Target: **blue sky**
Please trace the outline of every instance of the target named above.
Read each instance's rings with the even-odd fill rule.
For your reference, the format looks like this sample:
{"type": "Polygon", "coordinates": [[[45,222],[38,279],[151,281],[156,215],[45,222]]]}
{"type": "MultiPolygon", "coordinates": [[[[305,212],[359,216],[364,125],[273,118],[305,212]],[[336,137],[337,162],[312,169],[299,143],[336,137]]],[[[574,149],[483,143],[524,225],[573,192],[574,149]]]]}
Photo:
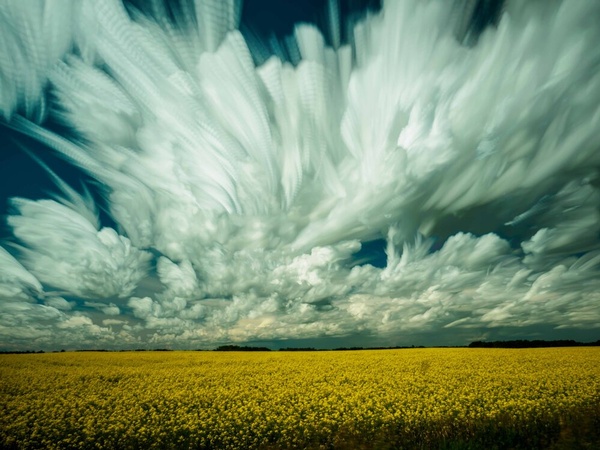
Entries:
{"type": "Polygon", "coordinates": [[[461,345],[481,339],[598,339],[600,302],[600,155],[596,134],[600,122],[599,31],[600,6],[593,2],[387,1],[380,10],[378,2],[225,2],[208,0],[175,8],[137,10],[134,2],[65,2],[46,9],[9,2],[0,9],[0,30],[5,46],[0,71],[4,85],[1,107],[0,201],[4,220],[0,229],[0,349],[111,348],[209,348],[224,344],[333,347],[346,346],[461,345]]]}

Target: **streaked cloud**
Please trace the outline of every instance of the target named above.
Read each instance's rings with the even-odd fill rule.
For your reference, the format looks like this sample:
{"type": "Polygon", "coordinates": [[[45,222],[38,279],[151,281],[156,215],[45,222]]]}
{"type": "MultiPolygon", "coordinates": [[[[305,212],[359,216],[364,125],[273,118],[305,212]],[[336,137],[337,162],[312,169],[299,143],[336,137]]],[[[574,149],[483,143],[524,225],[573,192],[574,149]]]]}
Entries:
{"type": "Polygon", "coordinates": [[[199,24],[184,14],[171,19],[158,2],[143,13],[115,2],[48,3],[48,8],[30,10],[13,1],[0,9],[0,33],[7,40],[0,72],[9,81],[0,105],[8,126],[44,143],[93,180],[112,224],[104,224],[89,193],[78,194],[52,174],[62,195],[54,200],[13,198],[7,222],[11,231],[9,251],[0,248],[0,334],[4,346],[210,346],[216,343],[362,337],[367,344],[419,337],[430,342],[462,344],[467,339],[508,332],[546,330],[596,333],[600,323],[600,202],[599,181],[600,78],[597,74],[600,6],[592,1],[507,1],[495,25],[463,42],[456,34],[466,33],[460,2],[420,1],[385,2],[381,12],[366,17],[354,27],[347,45],[307,24],[297,26],[292,40],[271,49],[275,54],[256,67],[244,35],[237,30],[241,11],[236,2],[198,1],[199,24]],[[357,255],[364,247],[380,253],[365,260],[386,260],[385,268],[366,264],[357,255]],[[66,126],[63,134],[48,125],[46,118],[66,126]],[[293,50],[299,54],[295,65],[282,57],[293,50]],[[6,65],[17,60],[22,80],[6,65]],[[30,36],[24,32],[39,22],[45,25],[30,36]],[[78,25],[66,27],[57,10],[78,25]]]}

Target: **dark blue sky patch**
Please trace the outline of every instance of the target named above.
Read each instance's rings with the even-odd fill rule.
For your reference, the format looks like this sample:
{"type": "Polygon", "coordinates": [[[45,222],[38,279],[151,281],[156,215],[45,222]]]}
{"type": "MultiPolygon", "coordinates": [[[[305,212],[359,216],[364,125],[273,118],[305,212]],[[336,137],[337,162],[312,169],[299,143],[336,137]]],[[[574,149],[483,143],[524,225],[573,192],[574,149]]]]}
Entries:
{"type": "Polygon", "coordinates": [[[352,266],[368,264],[378,268],[382,268],[386,267],[387,262],[386,247],[387,243],[385,239],[377,239],[370,241],[362,242],[360,250],[352,255],[352,266]]]}

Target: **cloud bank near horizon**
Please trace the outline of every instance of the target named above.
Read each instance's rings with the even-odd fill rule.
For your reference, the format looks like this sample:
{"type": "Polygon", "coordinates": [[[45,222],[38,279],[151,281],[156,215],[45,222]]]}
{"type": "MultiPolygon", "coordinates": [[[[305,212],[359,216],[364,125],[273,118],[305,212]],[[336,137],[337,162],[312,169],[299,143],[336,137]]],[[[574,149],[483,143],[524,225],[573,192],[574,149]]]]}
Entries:
{"type": "Polygon", "coordinates": [[[0,343],[7,348],[83,346],[115,347],[150,346],[201,347],[218,343],[363,337],[377,342],[412,337],[456,343],[518,329],[534,334],[536,329],[597,333],[600,326],[600,145],[596,137],[600,124],[599,30],[600,4],[586,1],[506,2],[496,24],[467,44],[456,36],[464,21],[468,2],[413,1],[384,3],[382,10],[357,23],[347,44],[340,40],[339,27],[331,26],[325,38],[314,25],[298,25],[284,52],[271,44],[273,56],[257,67],[251,53],[265,50],[239,32],[240,3],[205,0],[170,11],[159,1],[143,12],[115,1],[49,2],[38,10],[8,2],[0,8],[3,42],[1,113],[8,126],[47,145],[96,182],[113,225],[103,224],[93,199],[56,180],[61,195],[53,199],[12,199],[7,221],[13,240],[0,249],[0,343]],[[363,252],[372,242],[383,243],[378,255],[363,252]],[[382,256],[385,245],[385,267],[367,264],[382,256]],[[295,65],[285,59],[295,53],[295,65]]]}

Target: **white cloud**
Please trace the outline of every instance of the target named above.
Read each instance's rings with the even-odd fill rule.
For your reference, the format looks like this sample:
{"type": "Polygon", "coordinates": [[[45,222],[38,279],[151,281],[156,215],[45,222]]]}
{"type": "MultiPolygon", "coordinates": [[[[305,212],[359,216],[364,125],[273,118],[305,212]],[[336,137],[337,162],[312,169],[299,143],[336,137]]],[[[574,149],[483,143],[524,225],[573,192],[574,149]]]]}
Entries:
{"type": "Polygon", "coordinates": [[[41,283],[29,272],[6,250],[0,246],[0,298],[11,299],[17,299],[30,300],[33,296],[40,295],[43,291],[41,283]]]}
{"type": "MultiPolygon", "coordinates": [[[[76,143],[15,117],[13,127],[46,143],[101,184],[115,228],[101,228],[92,202],[62,188],[69,201],[15,199],[8,223],[21,246],[19,261],[0,249],[0,295],[9,299],[7,329],[19,323],[18,314],[31,315],[31,322],[49,320],[65,339],[101,336],[100,342],[204,343],[230,341],[317,338],[359,334],[372,337],[471,330],[469,336],[481,335],[485,329],[536,327],[592,329],[598,322],[600,195],[598,186],[600,109],[600,78],[597,74],[600,7],[589,1],[521,2],[509,0],[496,28],[487,29],[473,48],[464,47],[455,37],[456,21],[452,2],[385,1],[383,13],[368,17],[355,29],[349,45],[328,49],[315,27],[304,25],[294,31],[301,59],[295,67],[275,56],[256,68],[242,35],[235,30],[239,11],[222,1],[223,26],[196,33],[196,23],[189,23],[190,33],[162,26],[140,14],[129,15],[119,3],[83,2],[75,40],[84,58],[71,55],[51,70],[35,68],[36,87],[48,76],[53,84],[52,114],[80,134],[76,143]],[[387,267],[352,266],[361,243],[387,238],[387,267]],[[79,311],[73,298],[87,299],[88,316],[79,311]],[[47,306],[32,304],[39,297],[47,306]]],[[[40,97],[40,89],[29,92],[13,82],[16,99],[40,97]]],[[[14,99],[0,102],[6,117],[15,109],[14,99]]]]}
{"type": "Polygon", "coordinates": [[[88,219],[69,207],[52,200],[44,200],[32,201],[24,199],[12,199],[13,205],[17,213],[8,217],[8,223],[12,228],[15,235],[23,245],[21,261],[41,282],[50,287],[61,290],[67,294],[87,298],[104,298],[113,296],[126,297],[132,293],[141,279],[147,274],[151,254],[136,249],[127,238],[119,235],[111,228],[97,229],[88,219]]]}
{"type": "Polygon", "coordinates": [[[65,0],[60,6],[49,7],[43,2],[36,2],[28,4],[12,1],[0,4],[0,19],[4,25],[0,29],[0,39],[3,43],[2,51],[6,57],[4,64],[0,64],[0,75],[3,81],[2,91],[0,95],[0,114],[8,120],[14,112],[20,112],[34,120],[41,120],[45,114],[45,104],[39,101],[47,81],[48,72],[52,67],[68,50],[72,42],[73,6],[72,0],[65,0]]]}
{"type": "Polygon", "coordinates": [[[160,305],[154,302],[151,298],[147,297],[141,298],[132,297],[128,302],[128,306],[133,309],[134,316],[143,319],[145,319],[156,313],[160,311],[160,305]]]}
{"type": "Polygon", "coordinates": [[[98,310],[108,316],[116,316],[120,314],[120,310],[118,306],[113,303],[108,304],[97,302],[89,302],[85,301],[84,305],[98,310]]]}
{"type": "Polygon", "coordinates": [[[71,310],[74,306],[74,302],[70,302],[65,299],[61,297],[50,297],[45,299],[45,304],[52,307],[58,309],[56,310],[66,311],[71,310]]]}
{"type": "Polygon", "coordinates": [[[58,324],[58,328],[76,328],[89,326],[93,326],[93,322],[90,318],[83,315],[74,315],[63,321],[58,324]]]}

